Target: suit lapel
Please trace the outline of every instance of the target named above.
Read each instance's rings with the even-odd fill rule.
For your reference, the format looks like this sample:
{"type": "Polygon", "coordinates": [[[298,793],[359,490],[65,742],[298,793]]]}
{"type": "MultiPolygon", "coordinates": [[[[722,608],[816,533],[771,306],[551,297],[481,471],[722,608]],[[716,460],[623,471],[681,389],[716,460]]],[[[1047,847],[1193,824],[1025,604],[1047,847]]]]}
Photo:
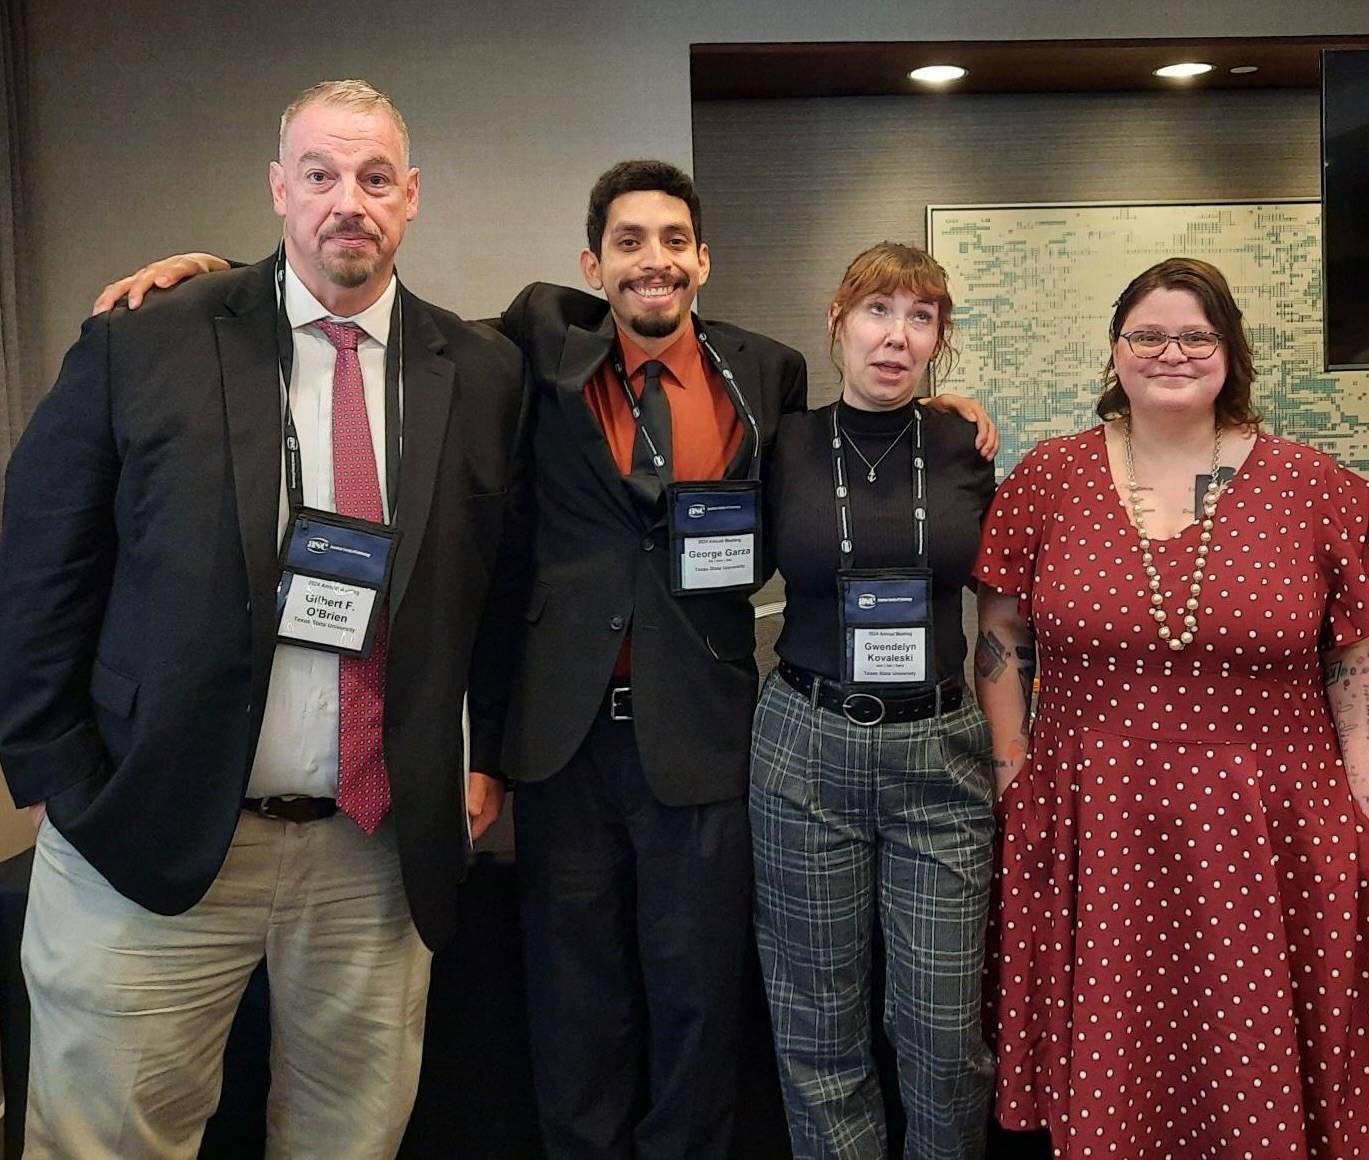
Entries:
{"type": "MultiPolygon", "coordinates": [[[[708,339],[734,377],[734,382],[751,411],[759,428],[754,437],[759,438],[763,429],[763,393],[760,380],[761,367],[745,340],[732,337],[711,328],[711,324],[695,321],[700,332],[708,335],[708,339]]],[[[754,441],[751,426],[738,409],[738,419],[743,431],[743,438],[724,474],[725,479],[745,479],[752,457],[760,451],[754,441]]]]}
{"type": "Polygon", "coordinates": [[[586,384],[609,356],[616,337],[616,329],[612,314],[607,312],[600,326],[592,331],[573,325],[568,328],[556,379],[558,400],[572,439],[585,457],[611,503],[634,524],[641,523],[603,430],[584,397],[586,384]]]}
{"type": "Polygon", "coordinates": [[[239,528],[252,603],[252,657],[254,681],[263,682],[269,673],[275,638],[275,590],[278,567],[278,528],[282,446],[281,394],[275,335],[276,303],[271,277],[272,259],[253,268],[225,302],[225,314],[215,318],[239,528]]]}
{"type": "Polygon", "coordinates": [[[403,386],[403,436],[395,526],[401,531],[392,577],[389,612],[393,620],[407,590],[428,521],[437,474],[447,434],[454,397],[459,396],[459,382],[455,364],[445,356],[446,339],[422,304],[400,285],[403,334],[402,382],[403,386]]]}

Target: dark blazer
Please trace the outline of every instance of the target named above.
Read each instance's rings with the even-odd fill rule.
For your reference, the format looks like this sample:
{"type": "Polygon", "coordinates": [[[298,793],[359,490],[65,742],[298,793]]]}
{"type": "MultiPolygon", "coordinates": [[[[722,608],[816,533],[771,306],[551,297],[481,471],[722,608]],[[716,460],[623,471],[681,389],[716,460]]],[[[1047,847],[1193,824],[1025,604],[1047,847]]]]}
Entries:
{"type": "MultiPolygon", "coordinates": [[[[257,744],[273,654],[282,435],[272,260],[196,280],[131,312],[122,309],[87,321],[51,392],[41,403],[9,463],[0,559],[0,761],[17,804],[46,801],[50,820],[120,892],[157,913],[179,914],[203,896],[223,863],[239,814],[257,744]]],[[[462,769],[462,698],[470,690],[474,767],[495,769],[506,688],[508,626],[521,609],[517,506],[525,489],[525,393],[519,352],[492,332],[421,301],[402,288],[404,432],[396,522],[401,531],[390,596],[385,745],[402,866],[413,918],[426,944],[439,946],[453,930],[455,890],[468,859],[462,769]]]]}
{"type": "MultiPolygon", "coordinates": [[[[577,291],[541,283],[525,288],[501,318],[500,328],[523,349],[536,394],[534,448],[536,511],[532,580],[503,750],[505,772],[514,779],[540,781],[562,768],[583,743],[603,699],[625,632],[631,630],[634,727],[645,774],[656,797],[668,805],[693,805],[735,797],[746,790],[751,717],[756,695],[754,611],[744,594],[671,596],[668,542],[664,526],[652,526],[632,503],[603,431],[584,400],[584,387],[612,350],[617,331],[605,300],[577,291]]],[[[720,322],[701,324],[732,371],[759,424],[764,474],[782,413],[806,407],[806,369],[802,355],[771,340],[720,322]]],[[[732,475],[745,476],[745,463],[733,463],[732,475]]]]}

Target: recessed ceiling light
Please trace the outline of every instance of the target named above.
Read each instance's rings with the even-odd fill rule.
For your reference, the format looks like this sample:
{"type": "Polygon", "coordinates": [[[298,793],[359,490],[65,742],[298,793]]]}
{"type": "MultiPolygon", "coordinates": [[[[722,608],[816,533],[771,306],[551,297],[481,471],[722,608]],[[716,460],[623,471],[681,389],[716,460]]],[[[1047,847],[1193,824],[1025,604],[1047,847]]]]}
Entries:
{"type": "Polygon", "coordinates": [[[952,65],[929,65],[912,70],[908,75],[911,80],[927,83],[939,84],[961,79],[967,75],[967,70],[961,67],[952,65]]]}
{"type": "Polygon", "coordinates": [[[1258,66],[1250,65],[1234,66],[1229,70],[1231,74],[1242,75],[1253,73],[1258,71],[1258,66]]]}
{"type": "Polygon", "coordinates": [[[1212,70],[1213,66],[1209,63],[1191,62],[1182,62],[1157,68],[1152,75],[1168,78],[1188,78],[1204,74],[1212,70]]]}

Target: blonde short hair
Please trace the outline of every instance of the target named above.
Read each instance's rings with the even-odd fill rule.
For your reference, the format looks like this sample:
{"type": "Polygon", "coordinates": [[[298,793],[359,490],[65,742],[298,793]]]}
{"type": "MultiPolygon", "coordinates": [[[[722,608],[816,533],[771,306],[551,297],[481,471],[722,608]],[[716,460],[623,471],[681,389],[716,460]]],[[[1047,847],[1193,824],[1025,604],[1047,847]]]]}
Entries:
{"type": "Polygon", "coordinates": [[[325,104],[345,107],[360,112],[384,111],[393,119],[399,131],[404,151],[404,162],[407,166],[410,145],[407,127],[403,117],[391,99],[366,81],[357,79],[346,79],[321,82],[301,92],[287,107],[281,117],[279,137],[279,161],[285,161],[285,141],[288,127],[304,108],[316,104],[325,104]]]}

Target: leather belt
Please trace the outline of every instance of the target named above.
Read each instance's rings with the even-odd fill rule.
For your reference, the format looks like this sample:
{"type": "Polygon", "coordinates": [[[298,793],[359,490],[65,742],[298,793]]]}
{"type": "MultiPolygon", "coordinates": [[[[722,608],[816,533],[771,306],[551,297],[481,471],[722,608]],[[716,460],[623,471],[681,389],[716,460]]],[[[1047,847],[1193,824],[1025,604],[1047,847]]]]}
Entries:
{"type": "Polygon", "coordinates": [[[964,688],[959,682],[949,679],[932,688],[904,694],[881,694],[845,689],[837,682],[780,660],[777,666],[778,673],[797,693],[811,699],[815,684],[818,690],[817,703],[821,708],[842,715],[854,724],[869,727],[880,724],[894,724],[921,720],[959,709],[963,703],[964,688]]]}
{"type": "Polygon", "coordinates": [[[336,800],[329,798],[298,796],[273,796],[261,798],[244,798],[243,809],[269,819],[282,820],[294,823],[304,823],[333,817],[338,811],[336,800]]]}
{"type": "Polygon", "coordinates": [[[632,704],[632,693],[630,685],[611,685],[606,693],[603,704],[603,708],[610,720],[621,722],[631,721],[633,717],[632,704]]]}

